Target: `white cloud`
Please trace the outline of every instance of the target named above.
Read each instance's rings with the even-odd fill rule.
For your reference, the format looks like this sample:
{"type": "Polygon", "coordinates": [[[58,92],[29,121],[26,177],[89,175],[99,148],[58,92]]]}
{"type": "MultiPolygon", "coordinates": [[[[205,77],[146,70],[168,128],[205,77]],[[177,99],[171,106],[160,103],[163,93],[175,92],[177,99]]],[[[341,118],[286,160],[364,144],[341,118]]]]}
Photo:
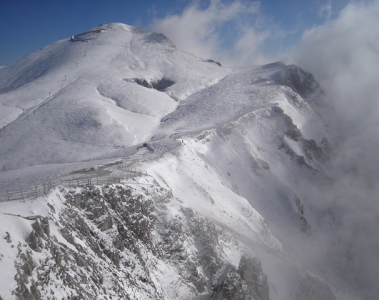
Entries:
{"type": "MultiPolygon", "coordinates": [[[[305,33],[299,46],[291,55],[291,60],[313,73],[327,92],[332,101],[336,104],[341,117],[347,122],[364,122],[372,116],[378,116],[379,100],[379,87],[377,83],[379,76],[379,0],[368,4],[364,2],[347,5],[335,20],[327,22],[321,26],[310,29],[305,33]]],[[[350,123],[356,127],[358,124],[350,123]]],[[[355,129],[350,127],[351,131],[355,129]]]]}
{"type": "Polygon", "coordinates": [[[248,63],[253,64],[261,64],[270,60],[258,50],[259,48],[270,35],[270,31],[266,29],[262,29],[255,24],[259,15],[259,2],[253,1],[240,0],[229,2],[218,0],[211,0],[208,7],[202,8],[199,1],[192,2],[181,14],[169,15],[161,19],[156,19],[153,24],[153,30],[159,32],[163,33],[174,42],[179,49],[192,53],[200,57],[218,60],[229,65],[236,65],[248,63]],[[229,43],[233,40],[230,47],[224,47],[225,43],[229,43]]]}
{"type": "Polygon", "coordinates": [[[379,291],[377,284],[377,279],[379,275],[379,260],[377,253],[379,246],[379,238],[377,234],[377,229],[379,225],[379,204],[377,200],[379,196],[379,87],[378,81],[379,75],[379,1],[369,1],[353,2],[347,5],[334,20],[328,20],[323,24],[305,32],[300,43],[290,55],[289,60],[314,74],[327,94],[328,99],[333,105],[335,109],[332,115],[335,121],[333,128],[345,136],[345,142],[335,149],[333,162],[339,172],[334,175],[337,179],[334,190],[327,191],[329,195],[344,214],[344,226],[339,233],[330,240],[338,238],[342,240],[342,249],[338,249],[342,258],[344,254],[353,253],[350,261],[346,261],[345,274],[360,289],[369,289],[379,291]]]}
{"type": "Polygon", "coordinates": [[[329,20],[331,16],[332,12],[332,2],[333,1],[329,0],[323,5],[322,5],[318,12],[320,17],[327,16],[325,17],[329,20]]]}

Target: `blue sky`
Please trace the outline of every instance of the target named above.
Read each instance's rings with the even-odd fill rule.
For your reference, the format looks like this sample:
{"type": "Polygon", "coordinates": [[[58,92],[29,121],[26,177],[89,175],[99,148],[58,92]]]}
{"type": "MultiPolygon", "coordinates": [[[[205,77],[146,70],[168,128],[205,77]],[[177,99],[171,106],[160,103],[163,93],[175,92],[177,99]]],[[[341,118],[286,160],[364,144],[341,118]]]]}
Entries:
{"type": "MultiPolygon", "coordinates": [[[[102,23],[119,22],[137,26],[147,30],[154,30],[159,21],[169,16],[182,15],[185,10],[192,6],[197,6],[199,10],[205,10],[210,6],[210,1],[169,0],[142,0],[138,1],[116,0],[105,1],[89,0],[64,1],[34,0],[0,0],[0,65],[7,65],[46,45],[56,41],[87,30],[102,23]]],[[[324,5],[332,4],[332,19],[346,5],[347,1],[339,0],[289,0],[285,1],[275,0],[261,0],[256,14],[243,14],[240,10],[241,18],[233,18],[223,24],[218,23],[219,31],[225,33],[219,47],[227,49],[235,42],[233,29],[239,28],[236,24],[243,20],[245,26],[260,26],[261,31],[270,26],[270,30],[286,31],[286,35],[279,37],[275,36],[266,38],[260,49],[270,52],[274,48],[288,47],[297,43],[306,29],[324,22],[328,13],[320,14],[320,10],[324,5]]],[[[228,7],[236,3],[242,3],[243,7],[252,7],[257,5],[257,1],[241,0],[242,1],[219,0],[219,2],[228,7]]]]}

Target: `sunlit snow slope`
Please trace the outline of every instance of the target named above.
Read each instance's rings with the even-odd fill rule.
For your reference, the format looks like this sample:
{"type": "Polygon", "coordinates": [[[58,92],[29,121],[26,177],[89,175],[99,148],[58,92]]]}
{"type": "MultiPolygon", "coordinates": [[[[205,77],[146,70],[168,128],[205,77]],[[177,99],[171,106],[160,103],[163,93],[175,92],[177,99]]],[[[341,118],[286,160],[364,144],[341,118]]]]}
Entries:
{"type": "Polygon", "coordinates": [[[191,94],[222,79],[229,71],[215,64],[177,50],[173,44],[164,36],[160,34],[143,32],[137,28],[117,23],[102,25],[82,34],[54,43],[35,52],[13,65],[0,70],[0,118],[1,122],[0,169],[4,170],[45,163],[58,163],[88,159],[110,152],[116,147],[128,147],[150,139],[159,125],[162,117],[175,110],[179,101],[185,100],[191,94]],[[142,85],[152,84],[155,88],[148,88],[142,85]]]}
{"type": "MultiPolygon", "coordinates": [[[[9,296],[23,281],[23,276],[15,283],[11,278],[32,260],[35,266],[28,276],[37,279],[47,259],[52,266],[61,261],[50,253],[67,253],[67,264],[73,266],[80,255],[94,269],[96,279],[80,266],[75,275],[85,276],[87,293],[77,284],[62,286],[58,299],[73,296],[103,299],[110,295],[118,299],[183,299],[332,300],[363,299],[374,290],[375,271],[365,273],[367,264],[361,269],[350,262],[345,241],[334,238],[340,227],[339,214],[325,191],[334,184],[330,155],[334,134],[329,131],[320,114],[325,107],[322,90],[312,75],[295,66],[278,63],[240,68],[225,68],[214,62],[180,51],[162,34],[145,32],[125,24],[113,23],[97,27],[40,49],[13,65],[0,69],[0,193],[37,184],[41,180],[96,176],[100,174],[126,176],[125,170],[116,167],[118,162],[146,172],[119,183],[71,189],[61,187],[35,202],[20,204],[5,203],[0,206],[0,212],[7,215],[2,224],[20,246],[12,251],[8,237],[0,244],[6,251],[7,258],[0,262],[9,267],[3,286],[9,296]],[[42,219],[49,224],[49,233],[38,231],[42,219]],[[20,210],[24,216],[42,215],[37,218],[13,219],[20,210]],[[137,225],[144,220],[149,224],[148,234],[137,225]],[[41,243],[35,247],[30,237],[39,234],[41,243]],[[12,270],[12,259],[18,262],[12,270]],[[92,266],[101,266],[101,272],[92,266]]],[[[54,279],[52,284],[35,285],[36,295],[54,291],[54,279]]],[[[32,293],[30,286],[26,287],[21,293],[32,293]]],[[[63,278],[72,278],[65,270],[63,278]]]]}

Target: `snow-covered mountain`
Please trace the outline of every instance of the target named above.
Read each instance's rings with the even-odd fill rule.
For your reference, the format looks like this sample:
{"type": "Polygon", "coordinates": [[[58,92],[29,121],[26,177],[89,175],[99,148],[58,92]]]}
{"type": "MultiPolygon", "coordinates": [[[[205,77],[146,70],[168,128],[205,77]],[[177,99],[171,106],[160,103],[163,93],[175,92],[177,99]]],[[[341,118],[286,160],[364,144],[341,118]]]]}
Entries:
{"type": "Polygon", "coordinates": [[[113,23],[100,26],[45,47],[14,64],[0,69],[0,195],[6,201],[10,191],[35,186],[36,193],[42,182],[46,195],[23,201],[8,201],[0,204],[2,230],[0,268],[0,294],[3,299],[275,299],[364,299],[375,292],[374,272],[367,274],[349,261],[349,254],[335,234],[343,224],[326,190],[335,183],[334,172],[330,162],[336,135],[328,130],[321,113],[327,109],[322,90],[312,75],[295,66],[287,66],[281,63],[240,68],[226,68],[208,58],[204,59],[178,50],[163,34],[146,32],[126,24],[113,23]],[[94,178],[118,175],[118,183],[99,184],[94,178]],[[47,182],[68,182],[69,187],[63,184],[55,188],[46,187],[47,182]],[[79,186],[82,179],[88,180],[88,187],[79,186]],[[348,275],[358,270],[360,278],[348,275]]]}

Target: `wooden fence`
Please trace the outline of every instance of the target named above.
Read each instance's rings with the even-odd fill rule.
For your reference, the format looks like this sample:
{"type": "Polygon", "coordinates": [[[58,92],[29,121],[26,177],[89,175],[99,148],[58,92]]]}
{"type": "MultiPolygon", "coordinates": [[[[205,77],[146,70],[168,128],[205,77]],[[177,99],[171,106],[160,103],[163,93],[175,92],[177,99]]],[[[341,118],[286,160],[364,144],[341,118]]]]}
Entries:
{"type": "Polygon", "coordinates": [[[29,199],[35,199],[41,196],[46,195],[54,188],[58,186],[69,187],[81,187],[91,185],[102,185],[106,184],[119,183],[123,180],[136,176],[140,176],[147,175],[147,173],[131,167],[135,164],[159,159],[165,154],[173,150],[182,144],[178,141],[173,147],[154,155],[149,155],[148,157],[139,159],[131,160],[126,164],[118,164],[116,168],[127,172],[122,176],[114,176],[92,177],[81,179],[60,179],[42,182],[34,186],[29,187],[13,191],[8,191],[5,193],[0,193],[0,202],[13,201],[29,199]]]}
{"type": "Polygon", "coordinates": [[[35,199],[42,196],[46,195],[54,188],[58,186],[69,187],[82,187],[90,185],[103,185],[108,184],[119,183],[123,180],[136,176],[148,175],[147,173],[140,170],[131,169],[126,166],[121,165],[117,167],[124,170],[128,173],[122,176],[110,176],[96,177],[77,179],[60,179],[42,182],[34,186],[29,187],[13,191],[8,191],[5,193],[0,193],[0,202],[12,201],[30,199],[35,199]]]}

